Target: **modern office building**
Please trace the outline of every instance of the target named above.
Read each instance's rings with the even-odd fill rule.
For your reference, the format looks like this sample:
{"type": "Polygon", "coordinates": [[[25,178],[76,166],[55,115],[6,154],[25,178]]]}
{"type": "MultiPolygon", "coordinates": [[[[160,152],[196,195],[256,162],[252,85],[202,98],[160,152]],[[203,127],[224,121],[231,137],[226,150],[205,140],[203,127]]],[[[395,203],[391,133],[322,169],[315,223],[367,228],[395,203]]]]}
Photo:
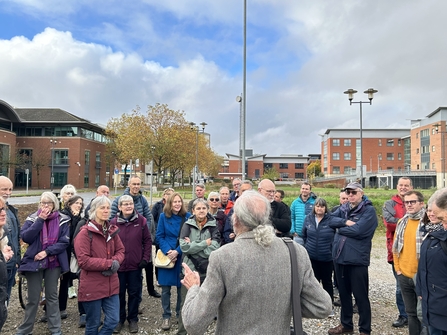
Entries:
{"type": "Polygon", "coordinates": [[[13,181],[16,188],[26,187],[33,188],[49,189],[53,186],[56,190],[68,183],[72,184],[77,188],[93,188],[101,184],[110,184],[113,171],[113,164],[110,172],[110,162],[106,162],[104,128],[99,125],[57,108],[17,108],[0,99],[0,174],[7,176],[13,181]]]}

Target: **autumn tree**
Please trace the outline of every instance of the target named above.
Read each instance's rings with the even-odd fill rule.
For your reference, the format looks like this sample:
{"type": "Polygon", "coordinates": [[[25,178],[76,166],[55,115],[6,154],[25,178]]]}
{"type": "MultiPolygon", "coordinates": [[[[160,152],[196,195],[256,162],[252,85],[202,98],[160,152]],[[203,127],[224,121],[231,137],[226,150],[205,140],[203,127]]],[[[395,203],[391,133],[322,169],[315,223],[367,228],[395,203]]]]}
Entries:
{"type": "Polygon", "coordinates": [[[271,179],[269,180],[274,181],[278,179],[279,179],[280,174],[279,173],[273,166],[272,168],[268,168],[264,170],[264,174],[263,174],[261,179],[271,179]]]}
{"type": "Polygon", "coordinates": [[[321,162],[320,160],[316,160],[309,164],[306,171],[307,173],[308,179],[313,179],[321,174],[321,162]]]}

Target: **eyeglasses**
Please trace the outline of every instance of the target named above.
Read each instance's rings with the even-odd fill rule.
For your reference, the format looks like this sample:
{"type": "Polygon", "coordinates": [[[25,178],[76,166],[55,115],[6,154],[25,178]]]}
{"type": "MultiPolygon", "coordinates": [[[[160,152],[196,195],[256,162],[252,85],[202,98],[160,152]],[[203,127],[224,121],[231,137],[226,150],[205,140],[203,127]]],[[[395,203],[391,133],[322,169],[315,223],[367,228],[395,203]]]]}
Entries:
{"type": "Polygon", "coordinates": [[[45,206],[47,205],[50,206],[48,205],[53,205],[53,202],[40,202],[40,204],[45,206]]]}
{"type": "Polygon", "coordinates": [[[122,203],[121,206],[125,207],[132,206],[135,204],[132,202],[133,203],[127,202],[126,203],[122,203]]]}
{"type": "Polygon", "coordinates": [[[276,193],[276,190],[270,190],[262,189],[267,193],[272,194],[276,193]]]}
{"type": "Polygon", "coordinates": [[[414,205],[420,201],[416,200],[411,200],[409,201],[404,201],[404,204],[407,205],[414,205]]]}
{"type": "Polygon", "coordinates": [[[213,202],[217,202],[221,200],[218,198],[209,198],[209,201],[213,202]]]}
{"type": "Polygon", "coordinates": [[[359,192],[356,190],[347,190],[344,192],[348,195],[355,195],[359,192]]]}

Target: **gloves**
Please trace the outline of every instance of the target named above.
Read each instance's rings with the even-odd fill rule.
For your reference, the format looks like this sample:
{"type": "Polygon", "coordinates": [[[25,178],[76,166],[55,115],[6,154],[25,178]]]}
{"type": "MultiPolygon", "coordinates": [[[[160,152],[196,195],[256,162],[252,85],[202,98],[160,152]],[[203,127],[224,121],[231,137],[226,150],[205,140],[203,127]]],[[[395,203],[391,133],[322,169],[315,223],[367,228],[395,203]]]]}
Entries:
{"type": "Polygon", "coordinates": [[[143,259],[144,260],[141,260],[139,264],[139,268],[146,268],[148,264],[148,263],[147,261],[143,259]]]}
{"type": "Polygon", "coordinates": [[[111,276],[112,275],[117,272],[120,266],[119,262],[117,260],[113,260],[112,264],[109,270],[103,271],[102,274],[103,275],[107,277],[111,276]]]}

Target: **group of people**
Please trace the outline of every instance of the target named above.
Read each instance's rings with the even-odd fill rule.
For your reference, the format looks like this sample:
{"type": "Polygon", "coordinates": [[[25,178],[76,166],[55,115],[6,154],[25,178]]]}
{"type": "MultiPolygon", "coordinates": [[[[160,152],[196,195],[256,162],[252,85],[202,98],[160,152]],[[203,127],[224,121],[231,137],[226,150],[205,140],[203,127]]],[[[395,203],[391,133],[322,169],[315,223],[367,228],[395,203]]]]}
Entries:
{"type": "MultiPolygon", "coordinates": [[[[376,212],[359,182],[351,182],[340,192],[340,205],[330,210],[325,199],[315,196],[309,183],[303,183],[299,196],[289,207],[283,202],[284,192],[276,189],[272,181],[265,179],[260,181],[255,191],[252,182],[234,178],[232,192],[225,186],[205,197],[205,184],[197,184],[195,190],[196,198],[186,204],[180,194],[171,188],[165,189],[161,200],[150,207],[141,190],[141,180],[136,176],[131,177],[124,193],[111,202],[107,186],[100,186],[95,197],[85,210],[83,200],[72,185],[64,186],[59,200],[51,191],[41,195],[38,211],[29,215],[21,229],[16,210],[6,202],[12,190],[12,181],[0,175],[0,277],[7,286],[0,287],[0,330],[6,318],[6,308],[17,269],[20,276],[25,276],[28,284],[28,299],[23,320],[15,335],[30,334],[44,295],[45,315],[40,321],[46,321],[51,335],[61,334],[61,319],[66,318],[67,298],[78,297],[79,325],[85,327],[85,334],[105,334],[120,333],[127,320],[130,334],[138,332],[138,316],[143,295],[143,271],[146,271],[147,292],[150,296],[161,299],[163,330],[170,330],[172,322],[171,287],[177,287],[176,313],[179,334],[203,334],[210,323],[217,318],[216,334],[288,333],[292,313],[290,264],[287,246],[279,237],[292,237],[298,261],[300,303],[303,317],[324,318],[333,315],[334,281],[339,293],[341,309],[339,325],[328,330],[329,335],[353,333],[353,296],[357,305],[359,315],[358,328],[361,335],[371,334],[371,311],[368,272],[373,235],[378,224],[376,212]],[[152,245],[171,260],[171,266],[153,269],[152,245]],[[20,238],[29,246],[20,258],[20,238]],[[277,287],[289,287],[285,290],[271,290],[272,282],[277,287]],[[161,294],[154,288],[154,272],[161,294]],[[75,279],[79,280],[77,293],[72,283],[75,279]],[[73,269],[73,261],[80,270],[73,269]]],[[[425,205],[423,195],[413,189],[409,178],[400,178],[397,187],[399,193],[383,205],[383,217],[387,232],[388,259],[396,277],[396,301],[400,315],[392,326],[401,327],[407,324],[411,335],[426,331],[429,335],[447,334],[445,300],[447,292],[443,279],[447,272],[447,190],[438,190],[425,205]]]]}

